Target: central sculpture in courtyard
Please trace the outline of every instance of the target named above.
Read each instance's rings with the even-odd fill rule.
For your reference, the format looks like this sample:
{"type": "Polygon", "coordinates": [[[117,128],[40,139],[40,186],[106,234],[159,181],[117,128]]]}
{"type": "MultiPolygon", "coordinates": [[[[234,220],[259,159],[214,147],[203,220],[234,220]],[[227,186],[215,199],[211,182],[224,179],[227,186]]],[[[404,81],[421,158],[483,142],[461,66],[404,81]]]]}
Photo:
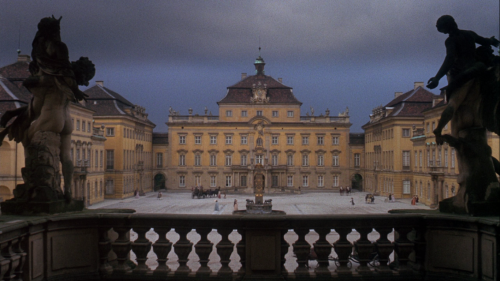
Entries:
{"type": "Polygon", "coordinates": [[[499,85],[500,77],[500,60],[498,56],[494,56],[491,46],[498,47],[499,41],[493,37],[489,38],[483,38],[472,31],[460,30],[451,16],[446,15],[439,18],[436,25],[438,31],[449,35],[445,43],[447,54],[445,60],[436,75],[429,80],[427,87],[433,89],[437,87],[440,79],[447,74],[448,84],[446,88],[447,106],[442,114],[437,127],[434,131],[437,145],[442,145],[445,141],[457,151],[459,175],[457,179],[459,188],[456,196],[444,200],[439,203],[439,211],[450,213],[464,213],[472,215],[500,215],[500,185],[496,176],[500,173],[500,162],[492,156],[492,151],[487,143],[486,130],[500,134],[500,89],[499,85]],[[442,129],[451,120],[451,135],[441,135],[442,129]],[[476,43],[482,45],[476,49],[476,43]]]}
{"type": "Polygon", "coordinates": [[[94,64],[83,56],[77,62],[70,62],[67,45],[60,40],[60,22],[62,18],[56,19],[52,16],[42,19],[38,25],[38,30],[32,44],[32,61],[29,66],[31,76],[22,83],[33,95],[29,105],[5,113],[0,120],[0,125],[5,128],[0,135],[0,144],[4,137],[8,135],[9,139],[23,144],[25,152],[25,166],[22,170],[24,184],[18,184],[14,191],[14,198],[2,203],[2,214],[40,213],[50,213],[81,210],[84,202],[72,199],[71,186],[73,175],[73,164],[70,154],[71,136],[73,125],[69,111],[69,103],[81,101],[86,95],[78,89],[78,85],[88,85],[88,81],[93,78],[95,71],[94,64]],[[64,193],[61,187],[61,182],[60,163],[64,180],[64,193]]]}

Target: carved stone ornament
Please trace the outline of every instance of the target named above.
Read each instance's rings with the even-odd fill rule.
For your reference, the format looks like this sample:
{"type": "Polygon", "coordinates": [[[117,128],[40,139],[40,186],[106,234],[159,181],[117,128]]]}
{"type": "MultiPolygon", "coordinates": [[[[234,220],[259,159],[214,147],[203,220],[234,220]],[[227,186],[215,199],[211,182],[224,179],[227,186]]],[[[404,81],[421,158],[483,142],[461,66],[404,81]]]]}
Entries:
{"type": "Polygon", "coordinates": [[[267,97],[267,85],[265,84],[262,85],[261,82],[258,82],[258,84],[253,84],[253,88],[252,91],[253,97],[251,97],[251,102],[254,103],[268,103],[269,101],[269,97],[267,97]]]}

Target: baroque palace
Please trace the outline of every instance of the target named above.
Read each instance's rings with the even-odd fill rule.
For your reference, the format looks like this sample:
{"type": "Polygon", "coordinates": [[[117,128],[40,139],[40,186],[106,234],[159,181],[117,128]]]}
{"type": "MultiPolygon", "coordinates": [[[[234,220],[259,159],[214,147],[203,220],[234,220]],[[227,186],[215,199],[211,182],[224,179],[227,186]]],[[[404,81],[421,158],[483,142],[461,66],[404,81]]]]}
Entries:
{"type": "MultiPolygon", "coordinates": [[[[109,198],[123,198],[163,188],[191,190],[193,186],[231,191],[250,191],[253,184],[253,174],[257,166],[265,171],[265,192],[299,192],[309,190],[322,190],[336,192],[342,186],[386,196],[393,193],[396,198],[409,198],[418,194],[421,203],[435,207],[441,199],[454,195],[458,188],[457,179],[458,170],[454,149],[445,144],[437,146],[432,132],[446,104],[444,87],[440,95],[435,95],[425,89],[422,82],[415,82],[413,89],[405,93],[399,91],[387,105],[376,107],[363,127],[365,133],[350,133],[349,109],[333,117],[328,110],[317,115],[313,109],[305,115],[301,114],[301,103],[294,94],[292,88],[265,74],[263,59],[259,56],[255,62],[255,75],[242,74],[240,81],[227,88],[227,94],[218,102],[219,114],[214,116],[206,110],[201,116],[188,109],[188,115],[181,115],[170,108],[168,119],[168,133],[152,133],[155,126],[148,118],[145,108],[134,104],[99,81],[84,92],[89,96],[85,102],[71,104],[70,111],[74,127],[71,152],[75,167],[73,179],[73,193],[76,198],[84,198],[87,205],[109,198]]],[[[28,76],[29,55],[18,55],[18,61],[13,64],[0,68],[0,117],[5,111],[28,105],[31,95],[21,84],[28,76]]],[[[5,139],[0,147],[0,195],[3,200],[11,198],[16,184],[22,183],[21,169],[24,164],[24,153],[21,145],[5,139]]],[[[499,137],[489,133],[488,138],[494,157],[499,158],[499,137]]]]}

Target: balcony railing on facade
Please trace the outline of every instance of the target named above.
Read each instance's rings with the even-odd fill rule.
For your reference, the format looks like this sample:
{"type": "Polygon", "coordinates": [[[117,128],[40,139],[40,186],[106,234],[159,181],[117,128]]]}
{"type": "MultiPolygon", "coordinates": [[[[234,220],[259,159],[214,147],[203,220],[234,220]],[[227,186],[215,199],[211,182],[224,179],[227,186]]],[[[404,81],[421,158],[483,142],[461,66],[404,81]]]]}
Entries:
{"type": "MultiPolygon", "coordinates": [[[[186,123],[184,122],[193,123],[210,123],[219,122],[219,116],[201,115],[169,115],[169,122],[174,123],[186,123]]],[[[300,116],[300,122],[304,122],[311,123],[311,122],[318,123],[349,123],[349,116],[300,116]]]]}
{"type": "Polygon", "coordinates": [[[250,278],[276,278],[298,280],[329,280],[337,278],[344,280],[436,280],[441,277],[464,280],[494,280],[498,277],[499,231],[499,218],[490,219],[459,216],[411,214],[351,215],[289,215],[285,216],[187,215],[108,213],[70,214],[24,220],[4,218],[0,225],[0,280],[39,280],[43,279],[72,280],[76,277],[97,280],[240,280],[250,278]],[[460,255],[456,255],[456,246],[460,245],[460,255]],[[489,246],[481,247],[485,242],[489,246]]]}

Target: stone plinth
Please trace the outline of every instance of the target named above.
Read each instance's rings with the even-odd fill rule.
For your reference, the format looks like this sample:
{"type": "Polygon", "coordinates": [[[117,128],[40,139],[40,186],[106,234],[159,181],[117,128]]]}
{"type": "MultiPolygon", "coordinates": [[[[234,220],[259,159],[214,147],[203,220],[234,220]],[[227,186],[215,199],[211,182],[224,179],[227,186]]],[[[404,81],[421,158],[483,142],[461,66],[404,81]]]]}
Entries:
{"type": "Polygon", "coordinates": [[[49,214],[69,212],[80,211],[84,209],[84,202],[81,200],[73,200],[68,204],[64,199],[50,202],[27,202],[17,201],[14,199],[0,203],[1,207],[1,213],[7,215],[20,215],[43,214],[49,214]]]}

